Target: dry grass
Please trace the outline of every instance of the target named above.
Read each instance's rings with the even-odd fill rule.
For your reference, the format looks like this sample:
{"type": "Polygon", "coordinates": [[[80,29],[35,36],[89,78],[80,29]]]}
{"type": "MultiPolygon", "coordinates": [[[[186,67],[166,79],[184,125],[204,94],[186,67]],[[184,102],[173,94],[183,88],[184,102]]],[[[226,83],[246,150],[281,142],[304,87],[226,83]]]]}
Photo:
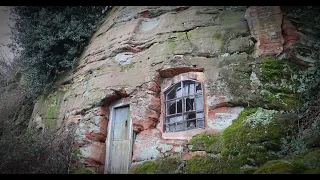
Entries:
{"type": "Polygon", "coordinates": [[[69,167],[68,167],[71,157],[71,149],[73,141],[73,135],[75,131],[75,125],[71,125],[68,127],[65,126],[56,131],[46,130],[43,132],[30,131],[30,130],[19,136],[3,136],[0,141],[1,146],[0,147],[0,172],[4,174],[51,174],[67,174],[69,167]]]}

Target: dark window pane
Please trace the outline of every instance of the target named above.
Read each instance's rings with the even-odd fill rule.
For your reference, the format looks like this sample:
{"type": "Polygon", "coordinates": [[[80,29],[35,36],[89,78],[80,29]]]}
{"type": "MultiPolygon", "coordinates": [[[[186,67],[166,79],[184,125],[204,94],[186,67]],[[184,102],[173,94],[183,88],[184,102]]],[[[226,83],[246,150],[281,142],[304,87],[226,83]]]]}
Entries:
{"type": "Polygon", "coordinates": [[[196,82],[196,93],[202,93],[201,83],[196,82]]]}
{"type": "Polygon", "coordinates": [[[185,98],[185,102],[186,104],[185,109],[186,113],[188,111],[195,110],[194,101],[194,97],[193,96],[185,98]]]}
{"type": "Polygon", "coordinates": [[[203,96],[201,95],[197,96],[196,96],[195,100],[196,98],[195,106],[196,104],[196,110],[202,110],[203,108],[203,96]]]}
{"type": "Polygon", "coordinates": [[[180,100],[177,100],[177,113],[182,113],[182,99],[178,99],[180,100]]]}
{"type": "Polygon", "coordinates": [[[194,129],[196,126],[196,120],[191,120],[193,121],[188,121],[187,124],[187,129],[189,130],[190,129],[194,129]]]}
{"type": "Polygon", "coordinates": [[[166,99],[167,100],[174,99],[176,95],[175,94],[175,90],[172,89],[172,90],[168,92],[166,99]]]}
{"type": "Polygon", "coordinates": [[[181,86],[179,82],[178,84],[177,84],[170,88],[170,89],[167,93],[166,100],[168,100],[176,98],[177,94],[176,96],[177,88],[180,88],[181,89],[180,85],[181,86]]]}
{"type": "Polygon", "coordinates": [[[167,113],[168,111],[167,115],[176,114],[176,101],[170,101],[168,102],[167,103],[167,113]]]}
{"type": "Polygon", "coordinates": [[[185,120],[194,119],[196,118],[196,113],[194,112],[189,112],[191,113],[186,113],[185,116],[185,120]]]}

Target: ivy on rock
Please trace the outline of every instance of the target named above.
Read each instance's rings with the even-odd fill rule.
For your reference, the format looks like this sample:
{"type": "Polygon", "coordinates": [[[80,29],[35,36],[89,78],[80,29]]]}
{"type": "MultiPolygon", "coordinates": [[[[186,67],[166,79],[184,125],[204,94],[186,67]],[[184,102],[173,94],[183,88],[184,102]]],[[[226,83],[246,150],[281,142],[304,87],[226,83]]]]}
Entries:
{"type": "Polygon", "coordinates": [[[46,88],[49,89],[60,73],[75,66],[76,62],[93,33],[102,22],[104,16],[102,12],[105,7],[103,6],[76,6],[72,7],[68,6],[17,6],[10,9],[14,16],[15,24],[12,29],[13,38],[14,42],[20,47],[20,61],[25,70],[23,74],[28,83],[28,87],[31,91],[30,95],[37,96],[46,88]]]}

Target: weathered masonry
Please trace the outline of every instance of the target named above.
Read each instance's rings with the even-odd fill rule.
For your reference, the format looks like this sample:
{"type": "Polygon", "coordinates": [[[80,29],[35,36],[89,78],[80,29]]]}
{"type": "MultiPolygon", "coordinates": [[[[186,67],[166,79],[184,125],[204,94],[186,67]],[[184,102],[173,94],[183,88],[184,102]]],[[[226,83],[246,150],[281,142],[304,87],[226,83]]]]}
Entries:
{"type": "MultiPolygon", "coordinates": [[[[107,19],[95,34],[80,58],[76,69],[65,73],[57,83],[58,90],[39,100],[35,107],[29,127],[44,128],[54,128],[73,123],[77,124],[74,147],[79,150],[79,162],[73,163],[72,167],[85,167],[96,173],[127,173],[137,163],[160,157],[178,155],[184,159],[192,157],[197,152],[188,152],[188,140],[200,133],[219,133],[232,124],[244,107],[261,99],[258,62],[254,57],[272,56],[286,52],[287,46],[283,47],[284,42],[290,43],[282,34],[282,15],[280,7],[181,7],[113,7],[107,19]]],[[[286,54],[291,57],[297,54],[286,54]]],[[[290,19],[285,22],[290,25],[290,19]]],[[[297,58],[302,62],[309,63],[297,58]]]]}

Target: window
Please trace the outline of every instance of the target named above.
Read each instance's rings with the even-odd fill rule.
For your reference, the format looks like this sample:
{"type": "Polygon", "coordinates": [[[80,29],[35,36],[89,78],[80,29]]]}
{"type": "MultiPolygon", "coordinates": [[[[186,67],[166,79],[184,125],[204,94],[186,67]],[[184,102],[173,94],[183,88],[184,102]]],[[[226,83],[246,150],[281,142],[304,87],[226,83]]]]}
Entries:
{"type": "Polygon", "coordinates": [[[188,130],[196,128],[204,128],[203,93],[201,83],[194,81],[190,80],[186,80],[178,83],[169,88],[165,93],[165,121],[164,126],[165,132],[174,132],[188,130]]]}

